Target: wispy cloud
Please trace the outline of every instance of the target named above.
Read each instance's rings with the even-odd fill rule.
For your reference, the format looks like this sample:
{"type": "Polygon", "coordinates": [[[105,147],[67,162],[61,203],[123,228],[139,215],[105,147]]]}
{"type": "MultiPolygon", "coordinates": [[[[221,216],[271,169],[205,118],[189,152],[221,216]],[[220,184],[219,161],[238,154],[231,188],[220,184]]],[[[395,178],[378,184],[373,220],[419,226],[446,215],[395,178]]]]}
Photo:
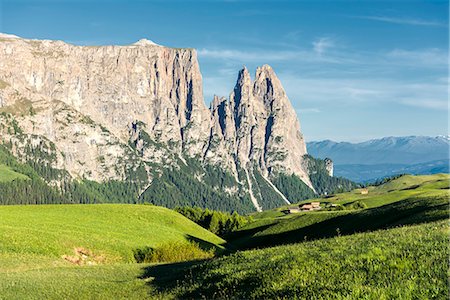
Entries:
{"type": "Polygon", "coordinates": [[[378,16],[355,16],[355,18],[365,19],[370,20],[390,23],[397,24],[407,25],[424,26],[446,27],[447,25],[446,23],[437,21],[426,20],[411,18],[400,17],[378,16]]]}
{"type": "MultiPolygon", "coordinates": [[[[261,48],[251,49],[204,48],[198,51],[199,58],[206,59],[220,60],[224,62],[237,62],[241,64],[247,64],[256,63],[260,64],[287,63],[291,65],[297,64],[303,68],[309,65],[314,66],[317,71],[319,63],[334,64],[337,66],[346,66],[347,69],[339,71],[348,73],[354,70],[358,72],[365,70],[369,70],[378,72],[383,72],[395,70],[400,71],[405,67],[417,69],[446,69],[448,65],[448,50],[437,48],[413,49],[394,49],[382,52],[361,52],[346,48],[340,50],[331,39],[325,38],[317,39],[313,44],[313,49],[285,50],[269,50],[261,48]]],[[[327,70],[328,74],[332,70],[328,68],[327,70]]]]}
{"type": "Polygon", "coordinates": [[[416,65],[428,65],[430,66],[435,65],[445,67],[448,63],[448,51],[436,48],[432,48],[430,49],[419,49],[413,50],[395,49],[387,53],[386,57],[397,61],[401,63],[410,63],[416,65]]]}
{"type": "Polygon", "coordinates": [[[445,100],[430,99],[426,99],[420,98],[422,99],[403,99],[401,102],[406,105],[411,106],[424,108],[428,109],[443,110],[447,110],[448,108],[448,102],[445,100]]]}
{"type": "Polygon", "coordinates": [[[313,48],[314,52],[321,56],[326,50],[330,48],[335,46],[335,44],[333,40],[331,38],[327,37],[322,37],[313,42],[313,48]]]}
{"type": "Polygon", "coordinates": [[[246,51],[231,49],[207,49],[203,48],[198,50],[198,55],[201,57],[208,58],[221,59],[225,60],[230,59],[240,61],[245,61],[266,60],[277,61],[293,59],[299,55],[299,53],[294,51],[262,51],[258,50],[254,51],[246,51]]]}
{"type": "Polygon", "coordinates": [[[402,79],[389,79],[365,78],[359,79],[337,78],[306,78],[291,74],[282,73],[278,75],[283,83],[289,98],[295,103],[301,102],[301,106],[314,106],[320,110],[324,107],[336,107],[361,105],[369,108],[373,106],[394,104],[438,110],[447,109],[447,85],[438,79],[423,83],[419,83],[409,82],[402,79]]]}
{"type": "Polygon", "coordinates": [[[249,50],[225,49],[216,48],[210,49],[207,48],[199,49],[197,53],[202,58],[218,59],[223,60],[231,60],[244,63],[260,62],[265,63],[289,61],[294,63],[303,62],[314,63],[312,62],[333,63],[337,64],[346,63],[350,63],[351,58],[342,56],[338,54],[334,55],[322,55],[327,48],[331,47],[331,45],[325,45],[323,41],[322,43],[323,44],[316,46],[322,48],[317,51],[303,50],[267,50],[263,49],[249,50]]]}
{"type": "Polygon", "coordinates": [[[303,108],[301,109],[296,109],[297,114],[309,114],[311,113],[314,114],[322,112],[317,108],[303,108]]]}

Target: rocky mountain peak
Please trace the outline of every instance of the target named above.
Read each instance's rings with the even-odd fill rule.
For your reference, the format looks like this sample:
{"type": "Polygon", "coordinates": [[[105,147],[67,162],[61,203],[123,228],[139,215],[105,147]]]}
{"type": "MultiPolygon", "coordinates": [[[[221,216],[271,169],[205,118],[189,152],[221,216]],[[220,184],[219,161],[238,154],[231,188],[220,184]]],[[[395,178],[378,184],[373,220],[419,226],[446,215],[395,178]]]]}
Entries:
{"type": "Polygon", "coordinates": [[[148,39],[142,38],[144,39],[141,39],[133,44],[133,45],[140,46],[161,46],[148,39]]]}
{"type": "Polygon", "coordinates": [[[0,38],[7,39],[18,39],[21,38],[15,35],[3,33],[0,33],[0,38]]]}
{"type": "Polygon", "coordinates": [[[235,149],[235,156],[241,166],[251,169],[256,168],[266,177],[279,171],[296,174],[308,185],[312,186],[308,175],[307,168],[303,162],[303,156],[307,152],[296,114],[280,82],[272,68],[268,64],[256,69],[255,81],[252,81],[249,72],[245,67],[239,71],[235,87],[228,101],[223,98],[215,97],[212,105],[213,119],[214,133],[224,136],[225,132],[227,137],[223,142],[227,145],[217,147],[225,151],[229,149],[235,149]]]}
{"type": "Polygon", "coordinates": [[[260,98],[264,98],[263,100],[267,101],[267,99],[272,99],[270,100],[279,99],[285,97],[285,92],[277,76],[272,68],[268,65],[264,65],[264,66],[257,68],[256,73],[254,87],[254,94],[260,98]]]}
{"type": "Polygon", "coordinates": [[[144,164],[150,178],[156,165],[177,168],[180,162],[187,165],[186,158],[198,160],[203,164],[214,165],[229,173],[241,184],[248,189],[254,205],[260,210],[256,194],[252,194],[252,184],[259,175],[276,191],[270,180],[281,173],[294,174],[312,188],[306,165],[303,160],[306,148],[295,111],[273,69],[267,65],[258,67],[253,81],[246,66],[240,70],[233,90],[228,98],[215,96],[209,109],[204,105],[202,79],[195,49],[177,49],[160,46],[145,38],[129,46],[75,46],[59,41],[42,41],[3,37],[0,41],[0,109],[14,114],[17,122],[26,134],[42,136],[50,140],[60,154],[58,164],[76,176],[98,181],[124,178],[132,160],[134,164],[144,164]]]}

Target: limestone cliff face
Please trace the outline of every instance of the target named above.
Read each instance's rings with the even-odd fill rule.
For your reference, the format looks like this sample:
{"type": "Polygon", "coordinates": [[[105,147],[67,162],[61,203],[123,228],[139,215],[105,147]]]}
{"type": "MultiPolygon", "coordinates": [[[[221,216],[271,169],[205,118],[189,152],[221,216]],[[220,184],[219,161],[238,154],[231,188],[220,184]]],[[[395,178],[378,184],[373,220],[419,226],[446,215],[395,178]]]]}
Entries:
{"type": "MultiPolygon", "coordinates": [[[[62,102],[72,110],[89,118],[96,124],[102,124],[116,141],[126,144],[129,138],[130,127],[133,122],[142,122],[151,138],[156,142],[170,145],[171,150],[179,154],[183,151],[189,155],[201,155],[209,136],[210,114],[204,103],[202,91],[202,81],[195,50],[189,49],[173,49],[159,46],[144,40],[129,46],[117,46],[85,47],[70,45],[60,41],[32,40],[0,36],[0,107],[8,107],[7,110],[17,114],[22,106],[39,107],[38,112],[33,116],[23,116],[23,112],[17,116],[26,133],[44,135],[56,144],[63,153],[69,150],[73,155],[66,156],[66,166],[70,169],[87,169],[88,173],[82,175],[90,179],[99,180],[110,178],[121,179],[121,174],[112,175],[107,172],[99,172],[98,166],[91,161],[103,155],[98,153],[87,156],[87,148],[98,148],[100,139],[90,136],[91,141],[80,141],[72,134],[79,131],[80,123],[65,122],[71,129],[61,130],[56,119],[57,111],[51,103],[62,102]],[[72,147],[62,146],[68,139],[72,147]],[[72,166],[73,161],[80,162],[77,166],[72,166]]],[[[167,159],[170,155],[151,150],[151,155],[147,155],[156,162],[167,159]]],[[[111,166],[124,154],[120,151],[114,151],[111,166]]],[[[88,132],[83,131],[82,135],[92,135],[88,132]]]]}
{"type": "MultiPolygon", "coordinates": [[[[232,174],[238,184],[248,191],[257,210],[260,206],[252,191],[252,183],[256,180],[253,172],[259,172],[271,187],[284,197],[269,180],[278,173],[294,174],[312,188],[305,161],[306,147],[296,114],[280,82],[272,68],[266,65],[257,69],[254,81],[245,67],[239,72],[237,82],[229,98],[215,97],[208,110],[203,99],[202,80],[195,50],[166,48],[145,40],[126,46],[74,46],[61,41],[31,40],[0,34],[0,111],[12,114],[21,129],[21,134],[28,137],[39,136],[55,145],[55,165],[68,171],[72,176],[99,181],[114,179],[121,180],[125,178],[128,171],[138,168],[147,170],[150,185],[155,165],[165,167],[186,164],[185,158],[194,158],[205,164],[216,165],[232,174]]],[[[21,144],[17,139],[17,134],[13,133],[5,125],[0,127],[0,142],[15,142],[14,152],[20,156],[20,148],[27,147],[24,137],[21,144]]]]}
{"type": "Polygon", "coordinates": [[[325,158],[324,160],[325,166],[329,176],[333,176],[334,170],[334,165],[333,161],[329,158],[325,158]]]}
{"type": "Polygon", "coordinates": [[[226,156],[231,153],[243,168],[257,168],[266,177],[275,172],[283,172],[298,175],[306,184],[312,187],[303,157],[306,153],[306,146],[300,130],[300,125],[295,112],[279,80],[271,67],[266,65],[257,69],[254,82],[252,81],[248,71],[245,67],[239,73],[236,85],[228,100],[224,98],[215,97],[212,107],[213,121],[212,140],[218,140],[218,146],[208,149],[207,157],[226,156]]]}
{"type": "Polygon", "coordinates": [[[145,123],[152,138],[163,143],[172,142],[178,152],[183,149],[192,154],[200,154],[208,137],[210,114],[203,101],[202,81],[195,50],[189,49],[174,49],[159,46],[145,40],[129,46],[117,46],[85,47],[69,45],[60,41],[43,41],[8,38],[2,38],[0,45],[0,78],[23,97],[33,102],[59,100],[69,105],[78,111],[91,117],[94,121],[104,125],[121,139],[128,139],[128,125],[137,120],[145,123]]]}

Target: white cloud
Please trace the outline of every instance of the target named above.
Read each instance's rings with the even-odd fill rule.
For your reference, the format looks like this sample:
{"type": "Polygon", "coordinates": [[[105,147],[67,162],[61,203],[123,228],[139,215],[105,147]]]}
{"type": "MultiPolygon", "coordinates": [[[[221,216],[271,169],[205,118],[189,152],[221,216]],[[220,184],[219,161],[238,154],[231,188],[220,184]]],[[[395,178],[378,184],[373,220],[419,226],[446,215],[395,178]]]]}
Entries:
{"type": "Polygon", "coordinates": [[[294,51],[262,51],[258,50],[254,51],[244,51],[232,49],[204,49],[206,48],[198,50],[199,57],[208,58],[221,59],[226,60],[231,59],[231,60],[252,62],[261,60],[280,61],[294,59],[300,54],[294,51]]]}
{"type": "Polygon", "coordinates": [[[353,107],[357,105],[368,109],[373,106],[396,104],[438,110],[447,109],[447,84],[443,83],[439,80],[423,83],[414,83],[398,79],[384,79],[370,78],[358,79],[336,78],[307,78],[301,77],[291,74],[285,74],[281,73],[279,77],[285,88],[288,96],[295,106],[303,107],[313,106],[322,111],[324,107],[339,106],[344,106],[353,107]]]}
{"type": "Polygon", "coordinates": [[[406,105],[411,106],[424,108],[428,109],[443,110],[447,110],[448,108],[448,103],[445,99],[441,100],[437,99],[425,99],[421,98],[419,99],[403,99],[401,102],[406,105]]]}
{"type": "MultiPolygon", "coordinates": [[[[378,73],[381,72],[402,71],[402,67],[407,67],[416,69],[425,68],[439,68],[446,69],[448,65],[448,50],[439,48],[405,49],[399,49],[399,48],[381,52],[363,52],[352,49],[337,47],[334,41],[326,37],[314,40],[312,49],[280,50],[269,50],[263,47],[252,49],[208,48],[203,48],[198,50],[199,59],[208,59],[216,61],[220,60],[224,62],[238,62],[244,65],[253,63],[262,64],[287,63],[291,66],[297,65],[303,69],[308,66],[313,66],[317,70],[324,70],[316,64],[322,63],[340,65],[346,65],[346,69],[340,71],[349,72],[353,70],[359,72],[366,70],[371,70],[378,73]]],[[[328,68],[328,72],[332,69],[328,68]]]]}
{"type": "Polygon", "coordinates": [[[408,63],[416,66],[419,65],[440,66],[445,67],[448,63],[448,54],[447,50],[443,50],[438,48],[430,48],[428,49],[421,49],[411,50],[399,49],[395,49],[387,53],[386,56],[387,58],[399,63],[408,63]]]}
{"type": "Polygon", "coordinates": [[[322,37],[313,42],[313,49],[316,54],[321,55],[327,50],[335,46],[335,44],[332,39],[331,39],[327,37],[322,37]]]}
{"type": "Polygon", "coordinates": [[[311,113],[315,114],[316,113],[320,113],[321,111],[317,108],[302,108],[300,109],[296,109],[297,115],[302,114],[307,114],[311,113]]]}
{"type": "Polygon", "coordinates": [[[321,54],[327,49],[331,47],[322,42],[322,44],[316,47],[322,48],[313,51],[301,50],[280,50],[282,51],[261,49],[251,50],[223,49],[218,48],[214,49],[202,48],[197,51],[199,57],[207,59],[218,59],[226,61],[234,61],[241,62],[245,64],[254,62],[261,63],[284,62],[297,63],[301,62],[312,63],[331,63],[335,64],[348,63],[353,63],[351,56],[343,56],[339,54],[323,56],[321,54]]]}
{"type": "Polygon", "coordinates": [[[409,18],[396,17],[378,16],[359,16],[356,18],[371,20],[390,23],[406,25],[427,26],[446,27],[447,25],[448,24],[442,22],[436,21],[432,21],[419,19],[409,18]]]}

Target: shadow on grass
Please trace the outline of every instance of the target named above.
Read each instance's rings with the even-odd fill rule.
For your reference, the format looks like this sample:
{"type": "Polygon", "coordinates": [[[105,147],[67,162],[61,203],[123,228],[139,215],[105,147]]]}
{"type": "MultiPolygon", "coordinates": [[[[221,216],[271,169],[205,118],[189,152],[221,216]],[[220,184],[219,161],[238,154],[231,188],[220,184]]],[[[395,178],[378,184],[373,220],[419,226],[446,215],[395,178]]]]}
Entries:
{"type": "Polygon", "coordinates": [[[213,249],[216,251],[220,250],[220,248],[215,244],[204,240],[196,237],[189,234],[185,235],[185,237],[189,242],[193,242],[197,244],[202,250],[207,251],[213,249]]]}
{"type": "Polygon", "coordinates": [[[190,272],[189,271],[193,266],[201,264],[204,260],[196,260],[192,261],[155,265],[144,267],[141,275],[137,278],[147,280],[150,282],[148,283],[156,292],[165,292],[173,290],[177,286],[178,282],[185,280],[190,272]]]}
{"type": "MultiPolygon", "coordinates": [[[[247,245],[239,249],[261,248],[331,237],[339,235],[349,235],[359,232],[364,232],[394,227],[402,225],[410,225],[447,219],[449,210],[447,198],[421,198],[409,199],[375,208],[362,210],[332,218],[312,225],[282,233],[263,236],[249,237],[247,245]]],[[[205,277],[205,268],[212,267],[202,263],[207,260],[199,260],[185,262],[148,266],[144,268],[140,278],[148,281],[148,285],[157,293],[168,293],[177,298],[198,299],[208,299],[217,298],[224,299],[231,298],[235,292],[244,299],[251,297],[252,287],[256,287],[262,284],[261,279],[255,276],[245,278],[241,281],[234,283],[226,289],[216,284],[227,281],[226,275],[210,273],[205,277]]],[[[203,247],[210,247],[215,245],[194,237],[189,238],[203,247]]],[[[270,295],[274,298],[284,298],[289,295],[289,291],[282,290],[279,294],[270,295]]],[[[252,235],[264,229],[260,227],[245,231],[246,234],[252,235]]],[[[274,224],[269,224],[262,227],[267,228],[274,224]]],[[[244,232],[240,237],[245,238],[244,232]]]]}
{"type": "Polygon", "coordinates": [[[447,199],[441,198],[416,198],[414,199],[409,199],[375,208],[362,210],[339,216],[308,226],[293,230],[279,233],[266,235],[249,237],[246,244],[239,243],[235,245],[240,250],[269,247],[286,244],[301,242],[307,240],[311,240],[334,237],[340,235],[350,235],[356,233],[390,228],[403,225],[410,225],[436,221],[448,218],[449,210],[447,199]]]}
{"type": "Polygon", "coordinates": [[[223,245],[226,249],[227,253],[232,252],[234,252],[242,248],[242,245],[248,243],[253,237],[253,235],[259,232],[269,228],[274,225],[278,224],[278,222],[274,222],[276,223],[269,224],[254,228],[245,230],[241,230],[229,233],[223,237],[227,242],[227,243],[223,245]]]}

